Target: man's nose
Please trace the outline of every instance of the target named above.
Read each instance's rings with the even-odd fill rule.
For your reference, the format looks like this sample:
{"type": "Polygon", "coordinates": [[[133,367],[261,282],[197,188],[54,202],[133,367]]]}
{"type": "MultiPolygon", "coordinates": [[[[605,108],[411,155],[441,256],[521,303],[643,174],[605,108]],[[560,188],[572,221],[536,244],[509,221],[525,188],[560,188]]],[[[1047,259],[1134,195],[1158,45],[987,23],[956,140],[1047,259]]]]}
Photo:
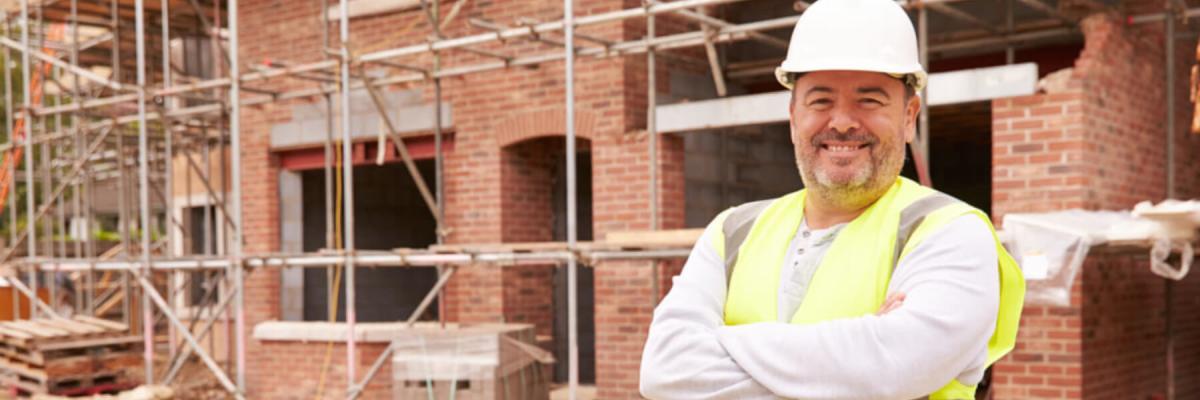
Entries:
{"type": "Polygon", "coordinates": [[[829,122],[829,128],[839,133],[847,133],[853,130],[857,130],[861,128],[859,121],[853,110],[843,106],[835,108],[832,112],[831,118],[829,122]]]}

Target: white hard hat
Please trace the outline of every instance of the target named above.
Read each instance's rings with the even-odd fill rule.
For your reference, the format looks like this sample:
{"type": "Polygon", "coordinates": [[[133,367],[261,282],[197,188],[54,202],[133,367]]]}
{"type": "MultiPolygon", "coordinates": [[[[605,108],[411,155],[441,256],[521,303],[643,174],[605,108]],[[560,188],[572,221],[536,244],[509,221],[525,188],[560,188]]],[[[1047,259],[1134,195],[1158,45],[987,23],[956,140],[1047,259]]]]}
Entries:
{"type": "Polygon", "coordinates": [[[886,73],[901,79],[915,90],[920,91],[926,83],[927,75],[920,63],[915,31],[907,13],[893,0],[819,0],[806,9],[795,26],[786,58],[776,70],[776,76],[780,83],[790,90],[793,86],[796,73],[833,70],[868,71],[886,73]]]}

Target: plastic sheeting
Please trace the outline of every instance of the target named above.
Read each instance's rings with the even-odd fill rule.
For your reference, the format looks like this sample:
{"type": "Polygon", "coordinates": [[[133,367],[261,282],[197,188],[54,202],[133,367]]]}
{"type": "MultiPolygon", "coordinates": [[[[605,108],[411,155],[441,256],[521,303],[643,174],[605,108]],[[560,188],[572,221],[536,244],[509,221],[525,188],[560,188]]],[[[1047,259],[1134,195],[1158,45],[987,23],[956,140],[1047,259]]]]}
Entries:
{"type": "Polygon", "coordinates": [[[1181,279],[1187,274],[1194,255],[1192,244],[1196,227],[1200,224],[1200,202],[1178,202],[1168,201],[1158,205],[1140,204],[1132,211],[1094,211],[1072,210],[1048,213],[1028,214],[1007,214],[1004,220],[1004,241],[1011,254],[1020,264],[1027,281],[1026,303],[1031,304],[1054,305],[1069,306],[1071,288],[1091,247],[1104,244],[1117,244],[1146,246],[1150,251],[1152,273],[1171,279],[1181,279]],[[1174,251],[1181,255],[1178,267],[1170,265],[1167,261],[1174,251]]]}

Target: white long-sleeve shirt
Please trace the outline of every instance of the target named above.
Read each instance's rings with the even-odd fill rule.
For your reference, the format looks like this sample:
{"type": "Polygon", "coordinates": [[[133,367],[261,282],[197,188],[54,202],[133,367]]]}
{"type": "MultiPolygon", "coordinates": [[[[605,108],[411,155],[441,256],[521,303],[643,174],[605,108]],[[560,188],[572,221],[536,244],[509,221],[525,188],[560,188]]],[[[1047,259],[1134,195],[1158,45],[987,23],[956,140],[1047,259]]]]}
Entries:
{"type": "MultiPolygon", "coordinates": [[[[640,381],[642,395],[654,399],[909,399],[928,395],[953,379],[969,385],[979,382],[986,366],[986,346],[995,325],[999,302],[999,286],[995,242],[987,225],[975,216],[962,216],[927,237],[899,263],[890,282],[888,294],[905,293],[903,306],[883,316],[872,315],[805,325],[778,322],[725,326],[723,315],[726,287],[725,265],[711,245],[709,235],[722,233],[712,223],[698,242],[672,288],[655,311],[642,358],[640,381]]],[[[780,274],[796,274],[800,257],[795,239],[780,274]]],[[[780,299],[786,297],[786,281],[781,280],[780,299]]]]}

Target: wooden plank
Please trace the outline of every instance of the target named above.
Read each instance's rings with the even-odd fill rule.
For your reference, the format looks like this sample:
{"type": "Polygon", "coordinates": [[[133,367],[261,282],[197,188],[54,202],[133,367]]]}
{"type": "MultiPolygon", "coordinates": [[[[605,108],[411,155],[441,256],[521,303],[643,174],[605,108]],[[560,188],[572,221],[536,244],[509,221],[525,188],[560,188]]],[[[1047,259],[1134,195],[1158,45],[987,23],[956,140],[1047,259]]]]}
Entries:
{"type": "Polygon", "coordinates": [[[101,333],[108,332],[108,329],[93,325],[64,318],[55,318],[53,319],[38,320],[40,321],[55,326],[75,332],[83,334],[101,333]]]}
{"type": "Polygon", "coordinates": [[[73,318],[77,321],[105,328],[111,331],[119,331],[124,332],[129,330],[127,325],[93,317],[78,315],[73,318]]]}
{"type": "Polygon", "coordinates": [[[48,378],[48,374],[44,370],[32,367],[28,365],[10,360],[0,359],[0,369],[11,371],[17,374],[36,379],[45,382],[48,378]]]}
{"type": "Polygon", "coordinates": [[[30,331],[36,334],[38,333],[42,334],[46,337],[57,337],[70,335],[70,332],[65,330],[49,326],[42,325],[31,321],[32,320],[22,320],[20,321],[14,321],[10,322],[10,325],[19,327],[26,331],[30,331]]]}
{"type": "Polygon", "coordinates": [[[691,248],[701,236],[704,230],[703,228],[691,229],[662,230],[652,231],[623,231],[611,232],[606,235],[604,242],[597,242],[598,245],[645,248],[654,247],[676,247],[691,248]]]}
{"type": "Polygon", "coordinates": [[[7,387],[15,387],[17,388],[33,394],[40,394],[47,393],[48,389],[45,385],[41,385],[31,382],[22,380],[14,376],[0,376],[0,385],[7,387]]]}
{"type": "Polygon", "coordinates": [[[23,341],[29,339],[33,338],[33,335],[18,330],[7,328],[9,327],[0,326],[0,335],[4,336],[4,340],[14,339],[19,339],[23,341]]]}
{"type": "Polygon", "coordinates": [[[96,330],[96,328],[89,328],[78,323],[74,323],[69,320],[55,320],[55,318],[47,318],[47,320],[31,320],[31,321],[41,326],[58,329],[66,330],[66,332],[75,335],[84,335],[96,332],[102,332],[102,330],[96,330]]]}
{"type": "Polygon", "coordinates": [[[113,337],[84,340],[61,342],[39,345],[38,349],[42,351],[48,351],[72,349],[76,348],[95,347],[124,344],[137,343],[143,340],[140,336],[121,336],[119,337],[113,337]]]}
{"type": "Polygon", "coordinates": [[[53,337],[53,335],[47,333],[43,330],[29,327],[16,321],[10,321],[6,322],[0,323],[0,327],[4,327],[26,333],[35,337],[36,338],[46,338],[53,337]]]}
{"type": "Polygon", "coordinates": [[[141,354],[126,351],[99,355],[82,355],[50,360],[47,360],[44,370],[47,376],[53,379],[57,379],[75,376],[89,376],[94,374],[109,373],[139,366],[144,361],[141,354]]]}
{"type": "Polygon", "coordinates": [[[45,360],[42,353],[38,351],[32,351],[8,346],[0,347],[0,353],[7,357],[29,364],[37,366],[44,365],[45,360]]]}

